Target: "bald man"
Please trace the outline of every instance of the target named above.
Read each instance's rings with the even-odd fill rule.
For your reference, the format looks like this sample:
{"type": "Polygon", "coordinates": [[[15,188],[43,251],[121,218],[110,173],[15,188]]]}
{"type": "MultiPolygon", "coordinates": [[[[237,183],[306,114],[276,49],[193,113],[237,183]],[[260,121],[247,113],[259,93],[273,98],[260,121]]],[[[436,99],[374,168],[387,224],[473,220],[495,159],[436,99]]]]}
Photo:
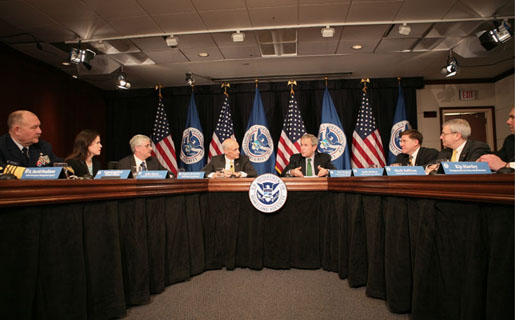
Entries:
{"type": "Polygon", "coordinates": [[[204,171],[208,178],[227,178],[234,177],[239,178],[252,177],[256,177],[258,174],[250,162],[248,156],[244,155],[240,155],[239,144],[233,139],[228,138],[222,144],[224,154],[215,156],[211,160],[202,170],[204,171]]]}
{"type": "Polygon", "coordinates": [[[0,161],[6,164],[27,167],[36,167],[51,166],[55,162],[62,161],[53,153],[51,144],[39,139],[42,133],[40,119],[33,113],[26,110],[18,110],[11,113],[8,117],[7,123],[9,132],[0,137],[0,161]]]}

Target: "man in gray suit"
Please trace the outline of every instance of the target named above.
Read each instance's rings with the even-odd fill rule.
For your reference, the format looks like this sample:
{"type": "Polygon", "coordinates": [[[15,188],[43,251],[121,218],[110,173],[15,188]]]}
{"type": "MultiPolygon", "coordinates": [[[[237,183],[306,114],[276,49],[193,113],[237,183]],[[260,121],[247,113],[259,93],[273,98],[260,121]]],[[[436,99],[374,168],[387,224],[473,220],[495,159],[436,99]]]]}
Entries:
{"type": "Polygon", "coordinates": [[[225,140],[222,144],[224,154],[214,156],[211,160],[202,170],[204,171],[208,178],[228,178],[233,177],[235,178],[256,177],[257,173],[246,155],[240,155],[239,144],[233,139],[230,138],[225,140]]]}
{"type": "Polygon", "coordinates": [[[133,153],[130,155],[120,160],[117,165],[117,169],[132,169],[132,167],[136,166],[138,170],[136,171],[149,170],[168,170],[162,166],[156,158],[151,156],[152,149],[151,145],[151,141],[149,137],[142,135],[138,134],[131,138],[130,142],[130,146],[133,153]]]}

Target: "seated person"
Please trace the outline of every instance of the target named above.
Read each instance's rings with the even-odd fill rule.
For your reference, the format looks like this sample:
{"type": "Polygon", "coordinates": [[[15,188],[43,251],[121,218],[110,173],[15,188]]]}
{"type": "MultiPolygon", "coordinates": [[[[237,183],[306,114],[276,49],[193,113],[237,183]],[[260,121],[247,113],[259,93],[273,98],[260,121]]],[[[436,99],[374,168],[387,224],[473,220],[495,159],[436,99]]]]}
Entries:
{"type": "Polygon", "coordinates": [[[78,134],[75,139],[72,153],[64,160],[72,167],[75,176],[82,177],[94,177],[100,168],[100,162],[94,157],[100,155],[102,147],[99,133],[93,130],[85,129],[78,134]]]}
{"type": "Polygon", "coordinates": [[[402,153],[399,153],[396,158],[395,163],[399,163],[404,166],[424,166],[435,161],[439,152],[435,149],[422,147],[423,135],[419,131],[412,129],[403,131],[400,135],[400,144],[402,149],[402,153]]]}
{"type": "Polygon", "coordinates": [[[130,146],[133,153],[130,155],[120,160],[117,165],[117,169],[131,169],[135,166],[139,169],[136,171],[151,170],[168,170],[163,167],[155,157],[151,156],[152,149],[151,145],[151,141],[149,137],[142,135],[138,134],[131,138],[130,142],[130,146]]]}
{"type": "Polygon", "coordinates": [[[468,122],[463,119],[452,119],[442,124],[442,130],[440,138],[442,141],[444,148],[438,155],[436,159],[447,159],[452,162],[461,161],[475,161],[484,154],[490,153],[490,147],[486,143],[469,139],[471,132],[471,128],[468,122]]]}
{"type": "Polygon", "coordinates": [[[202,169],[208,178],[226,178],[235,177],[239,178],[252,177],[256,177],[257,173],[246,155],[240,155],[239,144],[233,139],[230,138],[225,140],[222,144],[224,154],[214,156],[208,164],[202,169]]]}
{"type": "Polygon", "coordinates": [[[330,170],[336,169],[334,165],[331,162],[331,155],[324,153],[318,153],[317,150],[318,141],[317,137],[311,134],[306,134],[301,137],[301,154],[293,154],[290,158],[289,163],[283,171],[281,175],[286,177],[286,175],[295,177],[314,176],[323,177],[328,175],[330,170]]]}
{"type": "Polygon", "coordinates": [[[505,139],[502,148],[498,151],[493,154],[486,154],[481,156],[477,161],[488,162],[490,169],[497,171],[503,168],[510,168],[515,169],[515,143],[514,139],[515,129],[514,127],[515,123],[515,108],[512,109],[506,122],[508,125],[512,134],[508,135],[505,139]]]}
{"type": "Polygon", "coordinates": [[[30,167],[39,167],[50,166],[55,162],[62,161],[53,153],[51,144],[39,139],[42,133],[40,119],[33,113],[26,110],[18,110],[11,113],[8,117],[7,123],[8,129],[8,133],[0,137],[0,161],[7,165],[10,164],[15,166],[30,167]]]}

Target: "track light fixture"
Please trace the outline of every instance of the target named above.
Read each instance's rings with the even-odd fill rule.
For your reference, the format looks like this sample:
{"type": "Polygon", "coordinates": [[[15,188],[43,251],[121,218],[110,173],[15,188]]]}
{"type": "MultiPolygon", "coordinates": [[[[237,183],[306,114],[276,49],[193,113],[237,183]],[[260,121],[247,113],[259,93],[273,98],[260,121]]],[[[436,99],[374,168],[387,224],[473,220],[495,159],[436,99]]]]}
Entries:
{"type": "Polygon", "coordinates": [[[130,89],[131,87],[131,83],[127,80],[127,76],[123,71],[123,66],[122,64],[120,71],[117,76],[117,87],[120,89],[130,89]]]}
{"type": "Polygon", "coordinates": [[[330,27],[331,26],[326,26],[326,27],[321,29],[321,33],[322,37],[327,38],[333,37],[335,33],[335,29],[330,27]]]}
{"type": "Polygon", "coordinates": [[[488,31],[484,30],[478,33],[477,35],[479,39],[481,44],[487,51],[491,50],[500,44],[506,42],[512,38],[513,32],[510,26],[507,21],[502,21],[499,25],[492,29],[488,31]]]}
{"type": "Polygon", "coordinates": [[[456,59],[452,55],[452,50],[450,50],[449,55],[447,59],[447,65],[441,68],[441,74],[446,76],[447,77],[451,77],[456,75],[458,70],[458,63],[456,59]]]}
{"type": "Polygon", "coordinates": [[[96,54],[95,52],[89,49],[81,49],[81,44],[79,40],[79,47],[77,48],[72,48],[70,51],[70,55],[69,59],[70,63],[77,64],[81,64],[81,63],[90,71],[92,67],[89,61],[93,60],[96,54]]]}
{"type": "Polygon", "coordinates": [[[167,46],[172,47],[177,47],[178,45],[178,38],[173,36],[174,35],[171,35],[167,37],[166,36],[165,40],[167,44],[167,46]]]}
{"type": "Polygon", "coordinates": [[[245,34],[241,32],[238,29],[238,31],[232,34],[231,37],[233,42],[243,42],[245,39],[245,34]]]}
{"type": "Polygon", "coordinates": [[[406,36],[410,34],[411,30],[410,26],[406,23],[401,24],[403,25],[399,25],[398,33],[402,35],[406,35],[406,36]]]}

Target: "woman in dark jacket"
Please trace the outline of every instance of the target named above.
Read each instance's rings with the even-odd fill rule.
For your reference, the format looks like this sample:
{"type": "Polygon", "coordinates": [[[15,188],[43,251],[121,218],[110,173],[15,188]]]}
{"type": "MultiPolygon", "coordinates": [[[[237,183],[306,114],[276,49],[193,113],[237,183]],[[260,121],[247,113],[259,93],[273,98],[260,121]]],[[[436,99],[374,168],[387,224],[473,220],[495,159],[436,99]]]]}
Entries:
{"type": "Polygon", "coordinates": [[[90,178],[95,176],[100,167],[100,162],[93,157],[100,155],[102,147],[100,140],[100,136],[98,132],[90,129],[85,129],[78,134],[75,139],[72,153],[64,160],[73,168],[75,176],[90,178]]]}

